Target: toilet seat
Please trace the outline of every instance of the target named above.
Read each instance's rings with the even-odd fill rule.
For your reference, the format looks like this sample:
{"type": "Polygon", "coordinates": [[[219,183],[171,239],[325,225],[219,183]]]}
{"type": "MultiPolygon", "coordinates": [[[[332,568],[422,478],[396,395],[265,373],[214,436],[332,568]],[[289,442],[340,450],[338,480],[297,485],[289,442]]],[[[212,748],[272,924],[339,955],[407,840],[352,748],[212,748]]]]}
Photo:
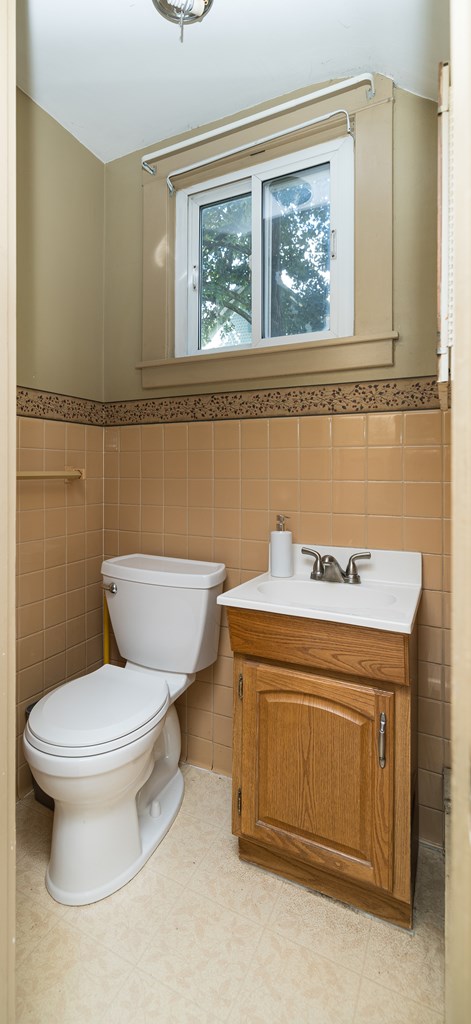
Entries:
{"type": "Polygon", "coordinates": [[[30,714],[25,733],[28,742],[36,749],[59,757],[88,757],[122,748],[147,734],[164,718],[170,703],[169,692],[165,681],[142,672],[106,665],[94,672],[58,687],[39,701],[30,714]]]}

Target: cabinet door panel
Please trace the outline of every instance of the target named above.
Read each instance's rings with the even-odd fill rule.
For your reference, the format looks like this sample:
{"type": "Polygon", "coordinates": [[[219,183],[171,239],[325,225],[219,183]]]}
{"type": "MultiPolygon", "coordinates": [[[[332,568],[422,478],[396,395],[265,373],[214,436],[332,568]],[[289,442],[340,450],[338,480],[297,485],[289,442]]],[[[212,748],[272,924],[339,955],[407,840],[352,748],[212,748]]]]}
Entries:
{"type": "Polygon", "coordinates": [[[394,694],[369,687],[337,682],[302,673],[252,664],[244,675],[242,805],[242,833],[257,841],[316,865],[388,889],[392,887],[392,742],[394,694]],[[381,710],[386,714],[389,740],[385,767],[380,769],[377,745],[381,710]]]}
{"type": "Polygon", "coordinates": [[[329,841],[354,855],[366,856],[366,838],[371,828],[371,807],[362,799],[363,794],[358,782],[368,764],[371,741],[371,722],[363,715],[335,703],[311,697],[269,692],[260,694],[258,711],[260,724],[258,818],[279,828],[289,825],[290,830],[322,842],[329,841]],[[282,771],[282,764],[289,765],[288,771],[282,771]]]}

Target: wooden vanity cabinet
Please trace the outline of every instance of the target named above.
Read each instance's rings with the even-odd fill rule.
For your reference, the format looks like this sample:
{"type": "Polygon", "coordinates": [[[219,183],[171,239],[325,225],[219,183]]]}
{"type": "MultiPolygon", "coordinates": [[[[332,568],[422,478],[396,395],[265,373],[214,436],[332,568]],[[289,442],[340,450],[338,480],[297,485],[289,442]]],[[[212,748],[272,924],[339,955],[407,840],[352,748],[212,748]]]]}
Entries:
{"type": "Polygon", "coordinates": [[[401,634],[230,607],[227,609],[234,663],[233,833],[239,837],[239,856],[293,880],[406,927],[412,927],[413,885],[417,847],[414,806],[416,775],[415,736],[415,638],[401,634]]]}

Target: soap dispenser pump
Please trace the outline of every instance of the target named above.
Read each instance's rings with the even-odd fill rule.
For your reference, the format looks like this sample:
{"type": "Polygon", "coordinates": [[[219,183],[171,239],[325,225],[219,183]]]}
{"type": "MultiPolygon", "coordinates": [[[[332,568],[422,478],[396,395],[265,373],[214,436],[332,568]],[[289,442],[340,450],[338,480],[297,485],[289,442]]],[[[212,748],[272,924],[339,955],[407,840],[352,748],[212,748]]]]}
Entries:
{"type": "Polygon", "coordinates": [[[293,563],[292,532],[285,529],[285,522],[289,517],[279,512],[276,517],[276,530],[271,532],[270,539],[270,575],[277,577],[282,577],[286,578],[293,576],[293,563]]]}

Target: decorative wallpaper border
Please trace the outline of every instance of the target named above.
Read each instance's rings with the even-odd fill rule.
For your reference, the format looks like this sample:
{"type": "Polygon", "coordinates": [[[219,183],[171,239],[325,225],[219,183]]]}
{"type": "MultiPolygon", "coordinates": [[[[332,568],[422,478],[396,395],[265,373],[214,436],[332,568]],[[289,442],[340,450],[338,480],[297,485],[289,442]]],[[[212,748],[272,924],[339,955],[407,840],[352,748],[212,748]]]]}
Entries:
{"type": "Polygon", "coordinates": [[[17,388],[17,414],[22,416],[106,426],[273,417],[364,413],[386,411],[432,410],[440,408],[436,378],[431,377],[405,379],[234,392],[104,403],[23,388],[17,388]]]}
{"type": "Polygon", "coordinates": [[[19,416],[93,425],[104,426],[104,404],[100,402],[21,387],[17,387],[17,415],[19,416]]]}

